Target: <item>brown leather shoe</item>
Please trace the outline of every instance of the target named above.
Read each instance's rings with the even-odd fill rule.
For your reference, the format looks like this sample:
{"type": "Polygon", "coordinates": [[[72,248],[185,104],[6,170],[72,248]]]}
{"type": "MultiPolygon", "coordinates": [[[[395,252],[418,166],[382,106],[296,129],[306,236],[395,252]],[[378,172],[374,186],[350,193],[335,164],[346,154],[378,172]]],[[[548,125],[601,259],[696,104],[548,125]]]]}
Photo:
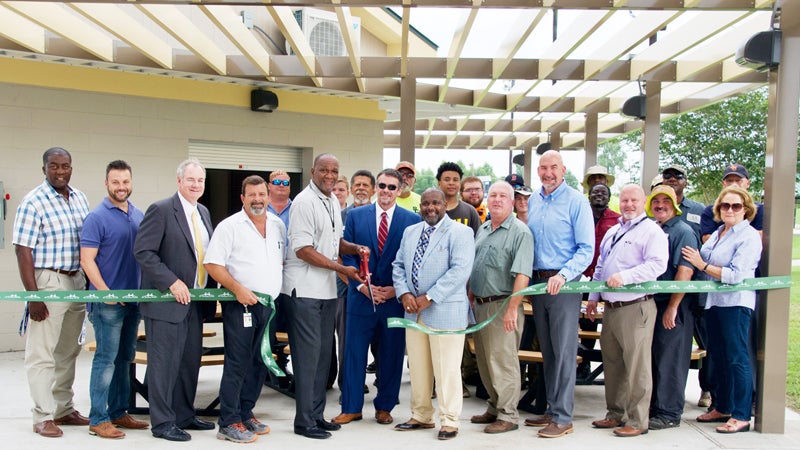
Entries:
{"type": "Polygon", "coordinates": [[[726,414],[720,413],[715,409],[707,413],[701,415],[696,418],[697,422],[708,423],[712,423],[716,422],[723,423],[727,422],[731,418],[731,414],[726,414]]]}
{"type": "Polygon", "coordinates": [[[389,411],[381,410],[376,410],[375,415],[376,421],[380,424],[390,424],[393,422],[393,418],[390,413],[389,411]]]}
{"type": "Polygon", "coordinates": [[[632,437],[642,435],[648,433],[648,429],[642,429],[636,428],[629,426],[623,426],[625,427],[618,428],[613,431],[614,434],[621,437],[632,437]]]}
{"type": "Polygon", "coordinates": [[[547,426],[538,432],[538,437],[549,438],[557,438],[573,432],[573,427],[572,423],[561,425],[554,422],[550,422],[547,426]]]}
{"type": "Polygon", "coordinates": [[[491,424],[497,420],[497,416],[488,413],[488,412],[480,415],[475,415],[470,418],[471,423],[480,424],[491,424]]]}
{"type": "Polygon", "coordinates": [[[146,429],[150,426],[148,422],[138,420],[134,418],[128,414],[126,414],[114,420],[111,423],[121,428],[130,429],[146,429]]]}
{"type": "Polygon", "coordinates": [[[600,428],[604,429],[622,427],[626,424],[618,420],[605,418],[603,419],[592,421],[592,425],[596,428],[600,428]]]}
{"type": "Polygon", "coordinates": [[[518,424],[503,420],[497,420],[485,427],[484,432],[488,434],[497,434],[515,430],[519,429],[518,428],[518,424]]]}
{"type": "Polygon", "coordinates": [[[55,419],[54,424],[63,426],[65,425],[72,426],[85,426],[89,425],[90,421],[87,417],[83,416],[76,410],[64,416],[55,419]]]}
{"type": "Polygon", "coordinates": [[[543,416],[536,417],[526,418],[524,422],[526,426],[540,427],[544,427],[552,422],[552,417],[548,415],[541,415],[543,416]]]}
{"type": "Polygon", "coordinates": [[[362,420],[362,413],[341,413],[341,414],[332,419],[331,422],[340,425],[347,424],[353,421],[357,421],[362,420]]]}
{"type": "Polygon", "coordinates": [[[63,434],[62,430],[55,424],[53,420],[46,420],[33,425],[33,431],[39,434],[44,437],[61,437],[63,434]]]}
{"type": "Polygon", "coordinates": [[[103,422],[99,424],[94,426],[89,426],[89,434],[98,436],[102,438],[113,439],[120,439],[125,437],[125,433],[119,430],[110,422],[103,422]]]}

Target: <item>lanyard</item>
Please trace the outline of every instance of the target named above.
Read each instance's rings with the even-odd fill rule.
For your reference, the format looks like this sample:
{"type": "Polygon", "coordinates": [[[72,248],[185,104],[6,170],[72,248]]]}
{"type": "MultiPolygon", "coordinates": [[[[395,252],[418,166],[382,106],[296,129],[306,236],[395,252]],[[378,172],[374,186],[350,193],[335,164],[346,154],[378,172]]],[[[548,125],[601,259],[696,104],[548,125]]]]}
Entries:
{"type": "Polygon", "coordinates": [[[646,216],[641,219],[633,224],[624,232],[620,235],[618,235],[620,230],[616,232],[609,247],[604,256],[608,257],[616,244],[629,232],[631,231],[637,226],[645,220],[649,220],[646,216]]]}

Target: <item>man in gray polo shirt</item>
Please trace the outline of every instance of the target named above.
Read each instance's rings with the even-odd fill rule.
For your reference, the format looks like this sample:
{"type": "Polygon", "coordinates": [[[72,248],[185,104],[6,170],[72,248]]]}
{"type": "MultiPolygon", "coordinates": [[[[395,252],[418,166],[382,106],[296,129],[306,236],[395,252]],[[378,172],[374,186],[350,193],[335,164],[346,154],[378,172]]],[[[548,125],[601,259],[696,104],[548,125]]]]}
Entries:
{"type": "Polygon", "coordinates": [[[343,231],[339,201],[331,194],[339,175],[339,162],[333,154],[325,153],[316,156],[311,172],[312,182],[295,198],[290,212],[289,247],[285,262],[284,286],[291,294],[288,310],[290,326],[289,340],[293,355],[293,366],[295,375],[296,409],[294,432],[309,438],[324,439],[331,437],[330,431],[338,430],[341,426],[327,421],[323,418],[327,380],[330,364],[337,302],[336,272],[340,273],[361,283],[366,282],[360,276],[357,268],[343,265],[338,262],[338,254],[359,254],[360,249],[368,253],[368,248],[355,245],[342,239],[343,231]]]}

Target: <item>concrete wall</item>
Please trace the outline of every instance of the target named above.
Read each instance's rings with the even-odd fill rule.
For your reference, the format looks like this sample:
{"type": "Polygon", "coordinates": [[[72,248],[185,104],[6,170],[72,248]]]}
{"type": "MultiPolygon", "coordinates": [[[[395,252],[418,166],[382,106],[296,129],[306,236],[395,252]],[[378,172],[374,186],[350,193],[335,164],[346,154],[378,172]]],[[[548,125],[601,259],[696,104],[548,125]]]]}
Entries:
{"type": "MultiPolygon", "coordinates": [[[[94,208],[106,193],[103,184],[105,166],[110,160],[122,158],[133,166],[133,202],[144,211],[152,201],[171,195],[176,190],[175,167],[188,153],[188,140],[193,139],[302,148],[304,153],[303,163],[307,181],[310,161],[316,153],[331,152],[340,159],[342,174],[349,174],[360,168],[379,171],[382,163],[383,123],[379,121],[277,111],[270,114],[252,112],[247,108],[79,91],[33,87],[0,83],[0,179],[10,197],[4,229],[5,245],[0,251],[0,291],[22,290],[12,243],[14,213],[21,198],[43,179],[41,158],[43,151],[52,146],[62,146],[72,153],[74,167],[71,185],[85,192],[94,208]]],[[[16,335],[23,304],[0,300],[0,351],[24,349],[24,340],[16,335]]]]}

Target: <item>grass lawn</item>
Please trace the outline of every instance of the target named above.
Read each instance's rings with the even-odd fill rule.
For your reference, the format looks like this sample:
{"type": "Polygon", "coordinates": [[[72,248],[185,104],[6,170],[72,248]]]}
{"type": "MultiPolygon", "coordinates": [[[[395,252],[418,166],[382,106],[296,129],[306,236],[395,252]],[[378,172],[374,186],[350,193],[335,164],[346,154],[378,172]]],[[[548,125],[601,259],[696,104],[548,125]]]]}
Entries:
{"type": "Polygon", "coordinates": [[[800,236],[796,235],[794,237],[793,235],[792,257],[793,260],[798,259],[800,259],[800,236]]]}
{"type": "MultiPolygon", "coordinates": [[[[790,343],[787,357],[788,361],[787,380],[787,405],[795,410],[800,410],[800,348],[795,344],[800,343],[800,267],[793,269],[792,273],[793,287],[791,291],[788,342],[790,343]]],[[[793,252],[797,251],[798,246],[794,245],[793,252]]]]}

